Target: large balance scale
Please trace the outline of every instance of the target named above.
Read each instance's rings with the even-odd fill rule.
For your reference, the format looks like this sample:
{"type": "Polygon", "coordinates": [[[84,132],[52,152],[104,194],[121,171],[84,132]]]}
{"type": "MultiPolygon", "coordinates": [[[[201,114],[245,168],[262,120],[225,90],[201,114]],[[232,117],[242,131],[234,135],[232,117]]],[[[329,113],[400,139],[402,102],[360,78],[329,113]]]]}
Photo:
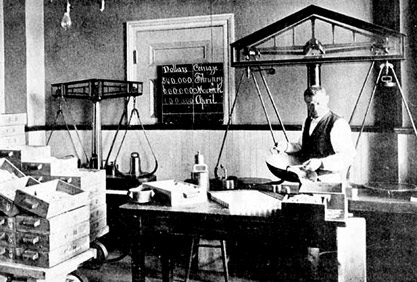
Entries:
{"type": "MultiPolygon", "coordinates": [[[[399,81],[390,62],[404,60],[404,41],[405,35],[390,29],[376,25],[338,13],[313,5],[311,5],[289,16],[255,32],[231,44],[231,63],[233,67],[246,69],[242,74],[241,81],[246,73],[247,79],[252,79],[270,129],[273,144],[277,142],[260,88],[259,77],[262,82],[281,127],[286,140],[289,140],[282,120],[266,79],[266,75],[274,74],[276,66],[301,64],[307,66],[307,86],[316,85],[321,85],[321,64],[329,63],[371,62],[369,70],[357,99],[349,122],[351,122],[364,89],[377,62],[381,62],[371,95],[363,118],[359,134],[356,143],[356,148],[364,128],[367,115],[378,85],[382,85],[386,87],[398,87],[403,102],[416,136],[417,130],[412,117],[399,81]],[[300,41],[297,29],[306,30],[306,26],[311,30],[310,37],[300,41]],[[321,29],[325,29],[329,38],[325,45],[316,36],[321,29]],[[342,33],[352,35],[345,38],[339,38],[342,33]],[[282,45],[282,42],[292,41],[291,45],[282,45]]],[[[272,156],[266,160],[267,167],[279,180],[274,182],[274,184],[286,181],[295,182],[301,182],[297,174],[287,171],[287,166],[300,164],[300,161],[287,155],[281,155],[277,157],[272,156]]],[[[232,106],[215,170],[216,183],[221,186],[225,181],[224,176],[219,176],[219,167],[224,170],[224,166],[220,162],[228,131],[239,94],[238,87],[232,106]]],[[[268,179],[262,179],[252,178],[254,184],[268,184],[268,179]]],[[[404,186],[388,185],[389,189],[399,189],[404,190],[404,186]]],[[[384,185],[377,185],[374,190],[383,189],[384,185]]],[[[413,185],[410,189],[414,189],[413,185]]]]}

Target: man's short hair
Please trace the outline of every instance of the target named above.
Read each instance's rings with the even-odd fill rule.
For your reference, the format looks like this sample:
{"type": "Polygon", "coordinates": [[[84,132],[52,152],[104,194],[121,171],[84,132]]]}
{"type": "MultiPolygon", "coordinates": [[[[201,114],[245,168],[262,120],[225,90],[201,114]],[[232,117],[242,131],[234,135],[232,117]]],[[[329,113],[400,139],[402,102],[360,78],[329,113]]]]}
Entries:
{"type": "Polygon", "coordinates": [[[317,85],[314,85],[307,88],[304,93],[304,96],[314,96],[320,93],[325,94],[323,95],[327,96],[326,90],[322,87],[317,85]]]}

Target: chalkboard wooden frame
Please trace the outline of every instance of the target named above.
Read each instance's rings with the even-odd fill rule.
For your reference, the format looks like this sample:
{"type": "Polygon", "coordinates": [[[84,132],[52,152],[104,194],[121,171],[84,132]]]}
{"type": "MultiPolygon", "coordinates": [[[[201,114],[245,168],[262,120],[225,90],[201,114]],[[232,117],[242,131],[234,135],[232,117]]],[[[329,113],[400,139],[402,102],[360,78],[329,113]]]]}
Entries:
{"type": "Polygon", "coordinates": [[[225,76],[223,63],[195,63],[191,64],[174,64],[157,66],[157,85],[158,99],[157,104],[158,122],[163,124],[172,125],[223,125],[224,115],[225,76]]]}

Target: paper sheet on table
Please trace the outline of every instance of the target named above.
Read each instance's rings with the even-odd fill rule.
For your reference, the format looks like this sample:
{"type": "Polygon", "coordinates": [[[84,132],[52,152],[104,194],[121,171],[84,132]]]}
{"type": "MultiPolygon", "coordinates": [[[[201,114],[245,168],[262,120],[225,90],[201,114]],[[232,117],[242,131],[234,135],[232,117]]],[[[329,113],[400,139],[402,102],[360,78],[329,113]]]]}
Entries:
{"type": "Polygon", "coordinates": [[[267,195],[259,191],[255,190],[230,190],[226,191],[209,191],[212,200],[218,203],[224,207],[229,209],[231,214],[251,215],[262,216],[266,216],[272,214],[276,210],[281,209],[281,201],[273,197],[267,195]]]}

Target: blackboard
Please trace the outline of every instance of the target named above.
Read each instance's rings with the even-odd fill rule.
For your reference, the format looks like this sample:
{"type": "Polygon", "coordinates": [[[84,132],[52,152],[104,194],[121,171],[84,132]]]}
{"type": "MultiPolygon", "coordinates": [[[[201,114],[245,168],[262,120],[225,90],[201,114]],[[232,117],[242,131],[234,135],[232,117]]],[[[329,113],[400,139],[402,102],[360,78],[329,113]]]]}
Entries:
{"type": "Polygon", "coordinates": [[[224,76],[223,63],[197,63],[193,64],[163,65],[157,67],[158,75],[158,119],[160,123],[167,124],[179,125],[190,124],[215,125],[222,124],[223,120],[224,76]]]}

